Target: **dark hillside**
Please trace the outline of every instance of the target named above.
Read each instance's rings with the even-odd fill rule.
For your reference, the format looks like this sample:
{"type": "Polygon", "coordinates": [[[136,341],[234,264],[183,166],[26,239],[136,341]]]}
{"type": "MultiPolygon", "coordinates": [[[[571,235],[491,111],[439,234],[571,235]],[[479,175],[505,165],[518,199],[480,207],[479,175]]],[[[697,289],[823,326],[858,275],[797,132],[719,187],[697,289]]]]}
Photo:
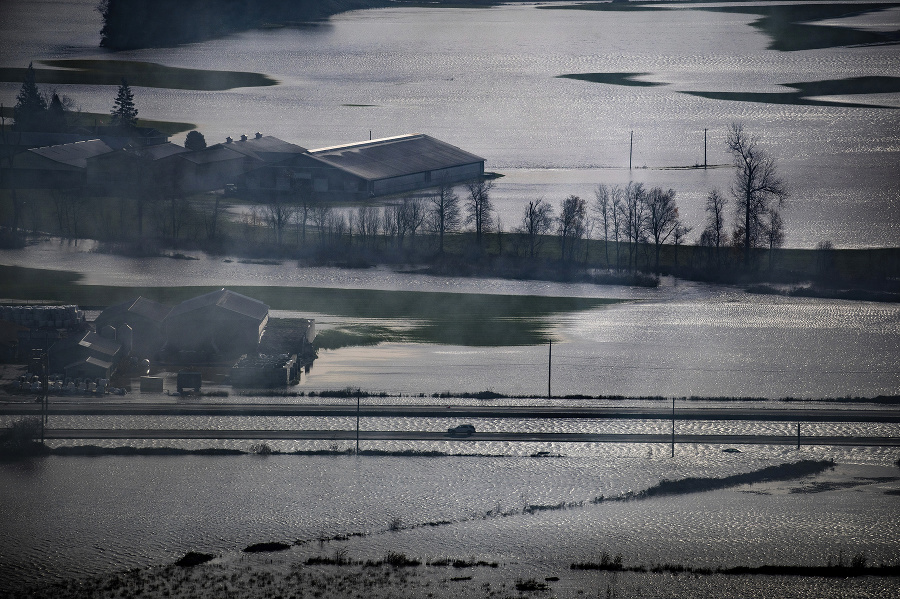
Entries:
{"type": "Polygon", "coordinates": [[[203,40],[270,23],[300,22],[320,20],[344,11],[389,6],[391,0],[105,0],[98,6],[104,20],[101,32],[101,46],[117,50],[175,45],[203,40]]]}
{"type": "Polygon", "coordinates": [[[260,26],[319,21],[339,13],[354,10],[395,6],[490,6],[498,4],[500,0],[433,0],[429,2],[418,0],[101,0],[98,8],[103,18],[101,33],[101,46],[116,50],[169,46],[200,41],[260,26]]]}

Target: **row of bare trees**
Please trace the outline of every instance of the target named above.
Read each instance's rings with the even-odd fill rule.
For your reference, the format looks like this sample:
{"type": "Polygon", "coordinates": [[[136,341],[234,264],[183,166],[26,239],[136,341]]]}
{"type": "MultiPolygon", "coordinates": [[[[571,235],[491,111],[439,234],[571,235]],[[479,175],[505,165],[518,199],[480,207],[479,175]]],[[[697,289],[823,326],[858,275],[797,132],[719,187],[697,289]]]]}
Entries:
{"type": "Polygon", "coordinates": [[[774,255],[772,251],[784,244],[784,225],[781,213],[789,194],[782,178],[778,176],[775,161],[759,144],[758,139],[745,132],[741,123],[732,123],[727,137],[726,145],[733,158],[734,178],[729,192],[734,204],[735,221],[732,230],[728,232],[727,217],[729,198],[718,189],[711,189],[706,200],[706,223],[698,241],[699,245],[709,250],[711,266],[722,268],[728,255],[723,250],[730,246],[740,251],[745,268],[751,265],[752,251],[757,248],[769,249],[770,269],[774,255]]]}

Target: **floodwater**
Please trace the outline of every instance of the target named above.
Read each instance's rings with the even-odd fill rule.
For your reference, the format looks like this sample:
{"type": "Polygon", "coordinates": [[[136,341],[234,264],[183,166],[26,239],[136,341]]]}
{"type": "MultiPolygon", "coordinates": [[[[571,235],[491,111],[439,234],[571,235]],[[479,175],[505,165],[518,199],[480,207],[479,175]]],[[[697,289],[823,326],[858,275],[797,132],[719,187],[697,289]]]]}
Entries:
{"type": "MultiPolygon", "coordinates": [[[[2,64],[21,66],[42,58],[94,57],[157,62],[173,66],[263,72],[279,80],[279,86],[212,92],[135,88],[136,101],[141,117],[194,122],[210,143],[258,131],[310,148],[410,132],[428,133],[486,158],[488,170],[504,173],[493,192],[498,215],[506,231],[518,225],[526,201],[542,197],[556,205],[570,193],[591,199],[597,183],[624,184],[631,180],[676,190],[682,217],[698,237],[702,229],[704,197],[712,187],[729,188],[731,169],[670,170],[704,163],[704,130],[708,130],[707,163],[729,164],[723,141],[730,122],[741,121],[775,157],[793,196],[784,213],[787,247],[810,247],[829,239],[837,247],[893,246],[899,242],[900,191],[895,183],[900,154],[900,119],[896,109],[780,105],[705,99],[682,91],[786,92],[782,84],[869,75],[893,76],[900,71],[900,51],[892,45],[785,52],[767,50],[768,38],[750,25],[756,16],[710,12],[687,7],[664,11],[605,12],[539,9],[533,5],[512,5],[486,9],[396,8],[345,13],[319,25],[250,31],[215,40],[169,48],[110,53],[97,48],[99,24],[92,0],[62,3],[43,0],[48,16],[35,28],[33,2],[10,0],[2,43],[2,64]],[[643,80],[667,84],[651,87],[607,85],[556,78],[564,73],[645,72],[643,80]],[[630,134],[634,132],[633,172],[628,169],[630,134]]],[[[115,89],[101,86],[59,86],[86,111],[108,112],[115,89]]],[[[896,18],[896,11],[828,21],[865,29],[896,18]]],[[[843,100],[900,108],[900,93],[845,96],[843,100]]],[[[0,97],[11,106],[19,85],[0,83],[0,97]]]]}
{"type": "MultiPolygon", "coordinates": [[[[477,278],[463,279],[395,272],[387,268],[356,270],[299,267],[294,263],[258,265],[198,254],[198,260],[174,260],[165,257],[136,259],[90,252],[92,245],[49,241],[22,250],[0,250],[0,264],[68,270],[85,274],[84,283],[127,286],[228,285],[343,288],[578,297],[610,297],[629,301],[584,311],[557,313],[542,320],[554,342],[550,367],[551,394],[804,398],[892,395],[900,393],[900,306],[896,304],[754,295],[737,288],[665,279],[658,289],[477,278]]],[[[469,347],[393,341],[373,346],[323,350],[299,388],[304,391],[350,387],[397,394],[492,390],[503,394],[546,395],[549,353],[547,346],[469,347]]],[[[401,332],[408,323],[398,320],[311,313],[298,306],[295,312],[274,311],[272,316],[315,317],[318,330],[366,323],[401,332]]]]}
{"type": "MultiPolygon", "coordinates": [[[[721,142],[728,124],[737,119],[762,138],[794,192],[785,216],[788,246],[809,247],[828,238],[838,247],[897,246],[900,199],[896,178],[900,141],[900,120],[893,109],[752,104],[702,99],[680,91],[779,91],[778,84],[865,75],[893,75],[900,71],[900,51],[889,46],[778,53],[766,49],[767,39],[749,25],[753,16],[697,11],[599,13],[539,10],[528,5],[472,10],[403,8],[347,13],[318,26],[247,32],[195,45],[112,54],[98,49],[96,1],[8,0],[0,28],[0,64],[17,67],[42,58],[110,58],[159,62],[175,66],[264,72],[280,79],[279,87],[207,92],[135,88],[141,117],[194,121],[210,142],[257,130],[310,148],[407,132],[426,132],[487,158],[487,169],[503,172],[493,195],[505,229],[516,226],[523,202],[542,196],[555,203],[572,192],[590,198],[595,184],[638,182],[675,188],[687,224],[701,225],[703,196],[711,186],[728,187],[729,169],[669,170],[702,162],[702,130],[710,129],[709,163],[727,163],[721,142]],[[556,79],[557,74],[586,72],[644,72],[661,87],[625,87],[556,79]],[[635,171],[627,170],[628,138],[633,129],[635,171]]],[[[256,541],[311,539],[360,532],[374,532],[359,549],[379,558],[387,548],[423,558],[421,547],[439,547],[452,557],[568,562],[594,560],[603,549],[634,562],[668,561],[703,566],[772,562],[822,564],[832,556],[865,552],[873,563],[899,561],[897,542],[895,449],[749,447],[734,455],[712,446],[680,446],[674,459],[659,445],[433,444],[396,442],[384,448],[478,452],[500,457],[384,458],[290,456],[45,458],[0,466],[0,592],[30,583],[174,561],[187,550],[233,551],[256,541]],[[848,501],[846,493],[715,493],[502,518],[484,516],[528,505],[579,502],[645,488],[664,478],[731,475],[802,456],[860,465],[884,480],[848,501]],[[396,517],[408,526],[445,519],[454,524],[391,536],[384,532],[396,517]],[[565,457],[540,459],[527,456],[540,450],[565,457]]],[[[627,303],[553,316],[546,323],[553,340],[552,394],[584,394],[827,397],[900,393],[900,307],[888,304],[746,295],[741,289],[665,280],[659,289],[423,276],[381,268],[357,271],[277,265],[247,265],[202,255],[194,262],[108,256],[54,242],[0,253],[0,263],[82,272],[88,285],[273,285],[619,298],[627,303]]],[[[351,387],[405,394],[480,390],[541,395],[546,391],[548,347],[475,347],[396,343],[323,352],[298,390],[351,387]]],[[[144,426],[351,427],[347,421],[141,421],[144,426]]],[[[589,421],[478,422],[479,430],[588,430],[589,421]]],[[[87,111],[108,112],[115,88],[60,86],[87,111]]],[[[691,424],[695,432],[789,432],[786,423],[716,423],[691,424]]],[[[893,426],[811,425],[807,434],[897,434],[893,426]]],[[[320,328],[354,325],[358,319],[307,311],[273,316],[314,316],[320,328]]],[[[448,422],[364,421],[368,427],[446,426],[448,422]]],[[[615,422],[605,430],[655,432],[659,424],[615,422]]],[[[852,99],[900,107],[897,93],[852,99]]],[[[0,99],[11,106],[19,85],[0,83],[0,99]]],[[[872,27],[879,15],[852,18],[855,27],[872,27]]],[[[132,422],[109,417],[91,424],[128,427],[132,422]]],[[[59,418],[55,426],[87,426],[83,420],[59,418]]],[[[246,441],[219,444],[247,449],[246,441]]]]}
{"type": "Polygon", "coordinates": [[[701,566],[773,563],[822,565],[829,557],[863,552],[875,563],[900,560],[897,545],[896,497],[884,493],[899,486],[896,469],[885,465],[887,456],[871,450],[860,455],[841,450],[804,449],[799,458],[830,458],[860,465],[854,474],[879,480],[856,479],[854,503],[835,493],[770,494],[719,492],[629,503],[590,504],[590,499],[644,489],[664,478],[730,475],[797,458],[797,451],[778,448],[751,448],[740,454],[725,454],[718,447],[680,446],[674,459],[668,457],[668,448],[606,446],[593,456],[560,458],[496,457],[411,458],[335,456],[146,457],[50,458],[0,465],[0,508],[5,524],[0,533],[0,591],[31,583],[175,561],[188,550],[231,552],[260,541],[310,541],[309,551],[330,554],[335,546],[320,547],[315,540],[354,533],[372,534],[358,544],[352,558],[379,558],[391,549],[421,558],[453,557],[539,563],[549,568],[567,568],[572,561],[596,561],[601,550],[624,554],[629,563],[665,562],[701,566]],[[496,516],[532,505],[554,505],[563,502],[583,506],[531,515],[496,516]],[[396,518],[405,527],[441,521],[451,524],[400,533],[386,532],[396,518]]]}

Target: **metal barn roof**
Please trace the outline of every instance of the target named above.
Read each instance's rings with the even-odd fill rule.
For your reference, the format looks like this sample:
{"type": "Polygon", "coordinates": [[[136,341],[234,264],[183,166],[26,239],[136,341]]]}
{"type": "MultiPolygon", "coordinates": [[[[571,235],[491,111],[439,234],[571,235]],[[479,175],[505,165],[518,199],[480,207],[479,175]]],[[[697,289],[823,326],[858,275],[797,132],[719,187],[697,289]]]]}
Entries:
{"type": "Polygon", "coordinates": [[[254,299],[222,288],[223,289],[198,296],[184,301],[171,310],[167,318],[173,318],[200,309],[213,306],[218,306],[226,310],[261,321],[268,315],[269,306],[264,303],[254,299]]]}
{"type": "Polygon", "coordinates": [[[242,159],[244,158],[244,154],[238,152],[219,144],[201,150],[181,153],[180,157],[196,164],[204,164],[242,159]]]}
{"type": "Polygon", "coordinates": [[[249,138],[231,142],[226,147],[248,156],[264,161],[268,161],[267,158],[273,155],[281,155],[302,154],[307,151],[305,148],[279,139],[271,136],[263,136],[258,134],[258,137],[249,138]]]}
{"type": "Polygon", "coordinates": [[[171,307],[140,296],[138,297],[116,305],[111,306],[102,312],[97,318],[98,321],[108,320],[119,315],[134,314],[161,323],[172,309],[171,307]]]}
{"type": "Polygon", "coordinates": [[[410,134],[311,150],[310,155],[335,167],[347,171],[364,179],[375,180],[481,162],[486,160],[457,147],[423,134],[410,134]]]}
{"type": "Polygon", "coordinates": [[[87,159],[114,151],[108,145],[99,139],[30,149],[29,152],[55,162],[82,169],[87,167],[87,159]]]}

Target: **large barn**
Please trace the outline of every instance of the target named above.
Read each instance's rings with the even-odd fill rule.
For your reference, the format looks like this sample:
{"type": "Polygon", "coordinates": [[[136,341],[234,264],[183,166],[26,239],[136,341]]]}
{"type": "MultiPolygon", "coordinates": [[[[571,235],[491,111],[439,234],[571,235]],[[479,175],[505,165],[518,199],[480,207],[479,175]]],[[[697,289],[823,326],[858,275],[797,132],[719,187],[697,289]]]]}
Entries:
{"type": "Polygon", "coordinates": [[[167,341],[166,350],[170,352],[195,352],[225,357],[238,356],[245,353],[255,353],[267,323],[269,307],[262,302],[226,289],[222,289],[189,299],[174,307],[165,318],[165,325],[167,341]]]}
{"type": "Polygon", "coordinates": [[[435,187],[442,183],[453,184],[483,176],[485,159],[424,134],[409,134],[311,150],[294,160],[292,169],[295,177],[309,179],[313,192],[325,199],[336,199],[349,196],[375,197],[435,187]]]}

